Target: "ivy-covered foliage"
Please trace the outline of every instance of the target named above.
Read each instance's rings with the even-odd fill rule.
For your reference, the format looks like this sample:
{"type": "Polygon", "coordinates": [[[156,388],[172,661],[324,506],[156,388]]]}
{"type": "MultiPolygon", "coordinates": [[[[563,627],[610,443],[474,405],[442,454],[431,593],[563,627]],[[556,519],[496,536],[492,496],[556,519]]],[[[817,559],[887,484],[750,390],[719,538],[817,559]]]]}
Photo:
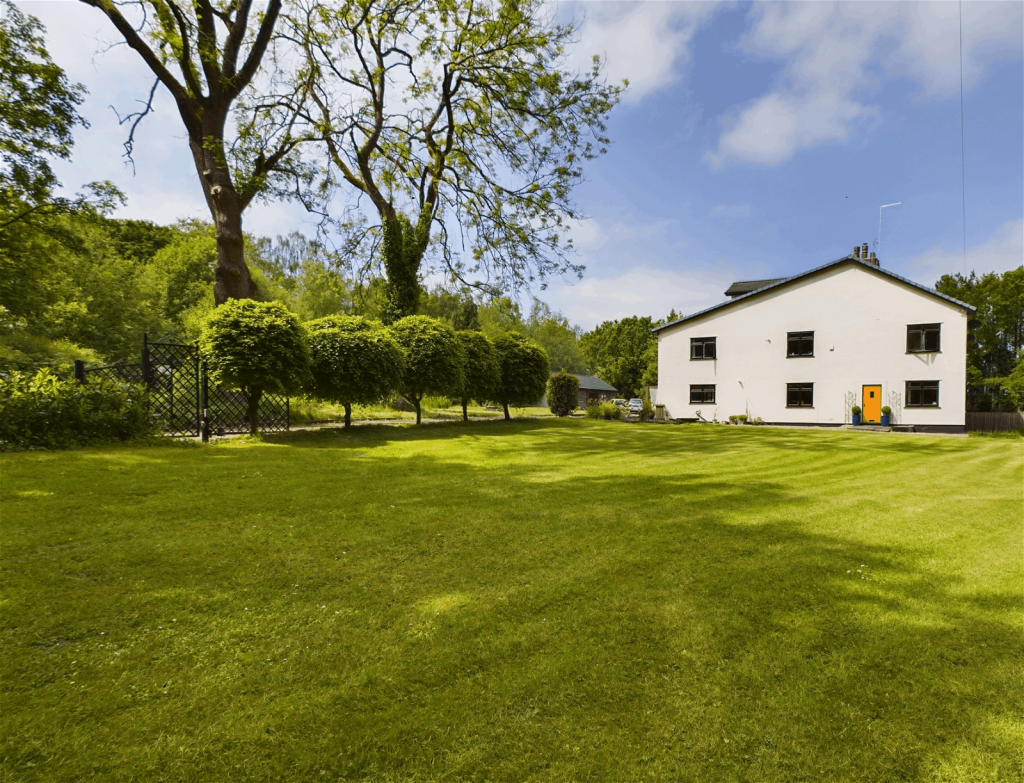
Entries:
{"type": "Polygon", "coordinates": [[[237,299],[229,300],[215,310],[208,319],[200,341],[201,351],[207,362],[212,379],[225,387],[240,389],[247,399],[247,415],[252,433],[258,433],[258,403],[264,392],[290,394],[300,391],[308,383],[309,359],[304,330],[297,317],[278,302],[263,302],[237,299]]]}
{"type": "Polygon", "coordinates": [[[500,370],[493,344],[485,335],[478,331],[465,330],[456,333],[462,349],[463,365],[463,382],[460,395],[464,419],[468,421],[468,405],[470,400],[487,400],[492,398],[499,382],[500,370]]]}
{"type": "Polygon", "coordinates": [[[40,447],[47,448],[62,448],[107,440],[125,440],[153,434],[154,428],[148,409],[147,396],[143,386],[99,379],[95,379],[84,385],[72,380],[61,379],[46,368],[34,374],[14,372],[0,378],[0,450],[40,447]]]}
{"type": "Polygon", "coordinates": [[[538,345],[528,338],[514,332],[501,335],[493,341],[498,360],[500,372],[500,380],[495,396],[495,401],[502,405],[506,420],[510,419],[509,406],[526,406],[536,404],[544,394],[550,371],[550,363],[546,352],[538,345]]]}
{"type": "Polygon", "coordinates": [[[415,408],[417,425],[421,420],[421,402],[425,394],[457,396],[463,384],[462,355],[461,345],[454,331],[446,323],[424,316],[409,316],[399,320],[390,327],[393,335],[403,350],[405,358],[405,367],[401,389],[403,395],[412,402],[415,408]]]}
{"type": "Polygon", "coordinates": [[[566,416],[573,412],[578,406],[579,380],[576,376],[568,373],[564,369],[549,378],[547,389],[548,407],[555,416],[566,416]]]}
{"type": "Polygon", "coordinates": [[[345,408],[345,427],[351,426],[351,406],[356,403],[369,404],[377,402],[400,386],[404,368],[404,354],[396,341],[384,327],[357,316],[332,316],[308,323],[311,380],[308,390],[311,395],[323,400],[340,403],[345,408]]]}

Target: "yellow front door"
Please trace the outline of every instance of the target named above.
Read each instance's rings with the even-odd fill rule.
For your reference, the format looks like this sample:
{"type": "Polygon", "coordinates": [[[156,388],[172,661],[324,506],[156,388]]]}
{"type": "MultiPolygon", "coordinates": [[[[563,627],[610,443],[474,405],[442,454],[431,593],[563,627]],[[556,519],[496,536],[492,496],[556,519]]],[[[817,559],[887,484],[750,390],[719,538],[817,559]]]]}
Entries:
{"type": "Polygon", "coordinates": [[[882,387],[879,385],[863,386],[863,402],[862,406],[864,423],[880,423],[881,415],[881,401],[882,387]]]}

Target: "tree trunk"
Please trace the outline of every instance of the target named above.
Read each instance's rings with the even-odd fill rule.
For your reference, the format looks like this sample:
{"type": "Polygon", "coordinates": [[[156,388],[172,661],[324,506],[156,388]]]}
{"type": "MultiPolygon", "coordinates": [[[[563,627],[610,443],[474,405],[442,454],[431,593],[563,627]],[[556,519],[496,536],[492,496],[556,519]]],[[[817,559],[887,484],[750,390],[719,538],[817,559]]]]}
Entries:
{"type": "Polygon", "coordinates": [[[463,398],[462,403],[462,408],[464,421],[468,421],[468,400],[463,398]]]}
{"type": "Polygon", "coordinates": [[[251,435],[259,435],[259,403],[262,396],[262,390],[248,391],[246,395],[247,401],[246,415],[249,423],[251,435]]]}
{"type": "Polygon", "coordinates": [[[413,402],[415,407],[416,417],[416,423],[418,426],[421,422],[421,397],[413,397],[413,402]]]}
{"type": "Polygon", "coordinates": [[[203,115],[201,136],[190,135],[190,146],[197,171],[214,225],[217,248],[217,261],[215,267],[214,299],[217,306],[230,299],[246,299],[255,296],[255,287],[244,259],[244,238],[242,226],[242,214],[247,203],[237,192],[225,162],[223,135],[224,120],[215,112],[209,111],[203,115]]]}
{"type": "Polygon", "coordinates": [[[345,411],[344,426],[347,428],[351,426],[351,403],[345,403],[344,406],[345,411]]]}
{"type": "Polygon", "coordinates": [[[382,320],[387,326],[418,311],[420,292],[418,271],[429,240],[431,215],[425,211],[414,227],[404,214],[396,212],[392,218],[384,218],[383,260],[387,278],[385,282],[385,303],[382,313],[382,320]]]}
{"type": "Polygon", "coordinates": [[[508,403],[503,403],[504,416],[505,420],[509,420],[511,419],[509,411],[508,403]]]}

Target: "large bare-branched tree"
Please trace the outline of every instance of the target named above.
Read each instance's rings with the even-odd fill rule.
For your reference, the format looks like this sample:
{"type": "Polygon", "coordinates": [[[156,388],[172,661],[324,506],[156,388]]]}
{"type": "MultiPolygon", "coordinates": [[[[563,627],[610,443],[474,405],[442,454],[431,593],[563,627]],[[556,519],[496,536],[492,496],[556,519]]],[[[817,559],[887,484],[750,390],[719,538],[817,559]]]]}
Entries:
{"type": "Polygon", "coordinates": [[[289,33],[306,58],[301,84],[311,84],[306,108],[296,106],[325,147],[334,181],[353,194],[369,199],[379,219],[378,248],[387,278],[385,318],[389,322],[416,312],[420,289],[421,261],[434,240],[451,279],[489,291],[512,290],[555,274],[582,273],[573,261],[564,221],[578,216],[569,194],[583,176],[582,165],[605,150],[605,120],[624,88],[604,82],[597,58],[588,72],[579,75],[566,65],[566,51],[574,42],[575,26],[554,24],[549,6],[539,0],[352,0],[336,3],[299,0],[289,33]]]}
{"type": "Polygon", "coordinates": [[[136,124],[149,112],[157,85],[162,85],[172,95],[186,129],[190,149],[216,231],[215,299],[219,305],[230,298],[250,298],[255,291],[244,257],[242,214],[254,198],[301,180],[297,150],[302,138],[296,131],[294,107],[302,106],[305,83],[294,79],[286,101],[263,102],[259,96],[279,92],[266,86],[273,78],[266,73],[266,61],[279,65],[273,51],[282,12],[282,0],[254,4],[252,0],[80,0],[104,13],[127,45],[137,52],[156,78],[145,109],[126,118],[131,122],[126,148],[130,157],[136,124]]]}

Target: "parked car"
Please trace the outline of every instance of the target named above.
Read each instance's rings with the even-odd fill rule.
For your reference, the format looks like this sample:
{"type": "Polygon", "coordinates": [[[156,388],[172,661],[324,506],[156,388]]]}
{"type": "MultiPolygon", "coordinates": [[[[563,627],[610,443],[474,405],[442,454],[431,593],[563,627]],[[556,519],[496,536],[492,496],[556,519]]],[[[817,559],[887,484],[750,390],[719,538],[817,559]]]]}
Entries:
{"type": "Polygon", "coordinates": [[[621,408],[627,408],[628,404],[627,400],[617,398],[612,400],[611,399],[611,403],[620,407],[621,408]]]}
{"type": "Polygon", "coordinates": [[[629,400],[628,406],[630,414],[635,414],[639,415],[642,410],[643,406],[643,401],[638,398],[633,398],[629,400]]]}

